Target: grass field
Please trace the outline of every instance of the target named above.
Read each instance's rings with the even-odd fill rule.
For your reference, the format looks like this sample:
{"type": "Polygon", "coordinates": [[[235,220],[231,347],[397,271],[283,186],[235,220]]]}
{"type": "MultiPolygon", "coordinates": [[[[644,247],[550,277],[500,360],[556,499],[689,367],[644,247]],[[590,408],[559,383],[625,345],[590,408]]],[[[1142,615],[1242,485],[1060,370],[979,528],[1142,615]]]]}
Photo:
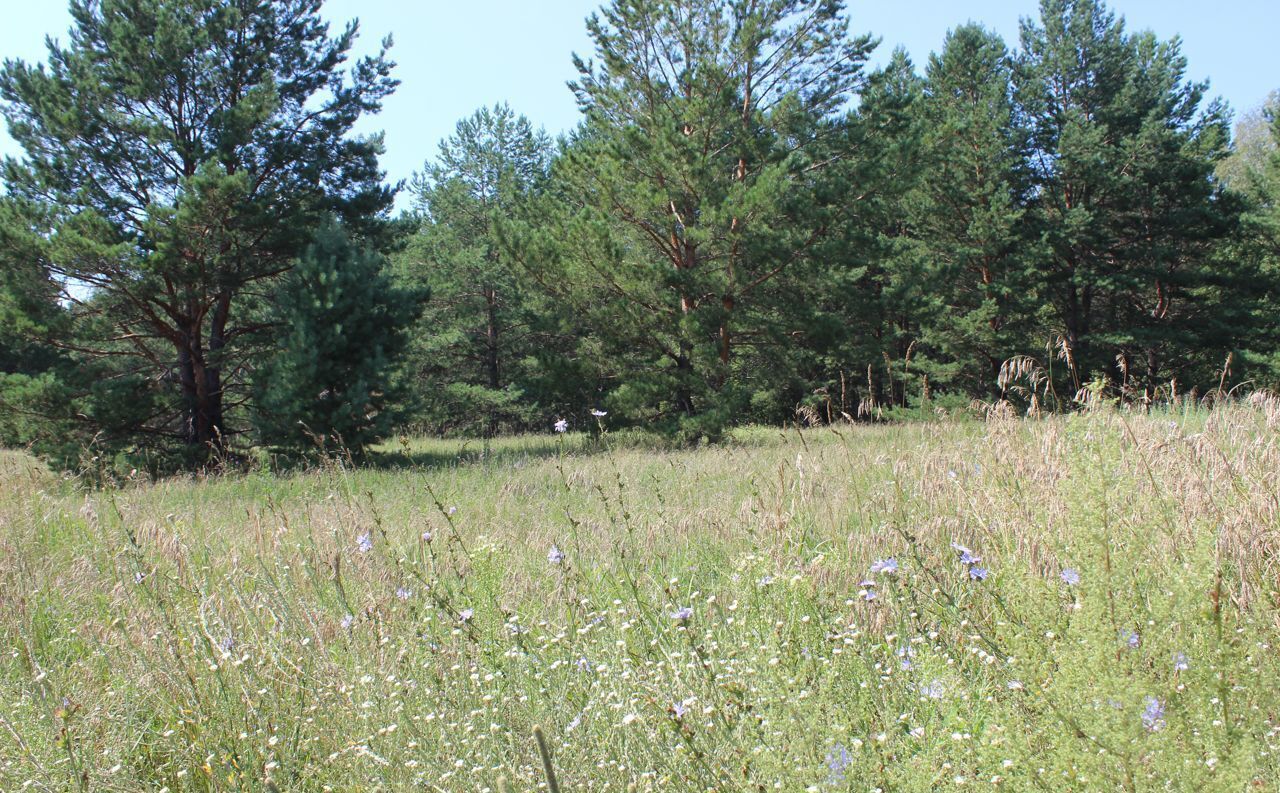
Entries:
{"type": "Polygon", "coordinates": [[[575,436],[520,438],[484,445],[415,440],[386,458],[397,464],[351,471],[338,464],[285,478],[259,474],[89,490],[48,474],[17,453],[0,459],[0,790],[496,790],[502,776],[516,792],[548,788],[531,730],[542,725],[562,790],[932,790],[960,787],[1018,790],[1274,790],[1280,775],[1280,403],[1259,399],[1248,405],[1145,416],[1108,410],[1036,421],[1015,418],[798,431],[748,430],[724,446],[666,452],[575,436]]]}

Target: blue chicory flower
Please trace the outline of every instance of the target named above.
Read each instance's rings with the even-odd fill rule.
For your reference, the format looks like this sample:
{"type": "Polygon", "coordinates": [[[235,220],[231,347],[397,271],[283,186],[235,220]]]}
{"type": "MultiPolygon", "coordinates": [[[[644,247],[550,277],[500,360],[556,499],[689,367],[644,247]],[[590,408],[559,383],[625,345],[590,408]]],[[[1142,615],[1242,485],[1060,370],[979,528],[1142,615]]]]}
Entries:
{"type": "Polygon", "coordinates": [[[1153,732],[1162,729],[1165,725],[1165,710],[1163,705],[1160,700],[1154,697],[1148,697],[1145,702],[1145,707],[1141,716],[1142,723],[1146,729],[1153,732]]]}
{"type": "Polygon", "coordinates": [[[841,744],[837,744],[826,754],[826,763],[830,773],[829,780],[830,784],[836,784],[844,781],[847,770],[852,763],[852,759],[846,747],[841,744]]]}
{"type": "Polygon", "coordinates": [[[899,565],[895,557],[890,557],[877,560],[871,565],[870,572],[874,574],[879,573],[883,573],[891,575],[898,573],[899,565]]]}

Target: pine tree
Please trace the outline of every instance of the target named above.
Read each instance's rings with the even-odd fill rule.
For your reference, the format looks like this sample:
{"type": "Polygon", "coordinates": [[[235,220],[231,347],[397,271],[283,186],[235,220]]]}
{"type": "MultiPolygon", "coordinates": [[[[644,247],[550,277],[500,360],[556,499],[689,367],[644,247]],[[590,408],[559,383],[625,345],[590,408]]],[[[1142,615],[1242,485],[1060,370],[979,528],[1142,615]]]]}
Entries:
{"type": "Polygon", "coordinates": [[[145,432],[174,437],[204,455],[238,430],[226,413],[244,399],[240,388],[255,338],[274,331],[245,314],[247,302],[290,266],[321,219],[335,212],[351,227],[371,228],[392,200],[376,164],[381,140],[350,135],[360,116],[375,111],[394,85],[384,51],[342,68],[357,35],[354,23],[332,36],[320,12],[321,0],[73,0],[73,32],[66,48],[51,42],[47,66],[6,61],[0,85],[11,133],[25,151],[25,159],[4,162],[8,233],[23,237],[49,271],[70,285],[63,298],[81,304],[76,314],[80,330],[103,331],[97,338],[76,331],[78,354],[127,362],[133,375],[171,385],[173,410],[151,417],[145,432]]]}
{"type": "Polygon", "coordinates": [[[256,424],[260,440],[285,454],[346,451],[358,457],[390,431],[397,416],[390,408],[398,403],[396,372],[405,344],[407,327],[417,315],[422,294],[394,286],[385,258],[364,245],[353,242],[341,227],[333,226],[322,229],[285,279],[276,298],[276,319],[287,330],[274,354],[256,373],[256,424]]]}
{"type": "Polygon", "coordinates": [[[936,285],[923,278],[926,262],[920,242],[911,235],[908,206],[921,178],[921,104],[924,87],[905,51],[898,49],[883,67],[870,75],[856,110],[842,123],[840,133],[824,143],[825,157],[835,162],[814,185],[838,208],[830,234],[820,242],[810,263],[802,272],[789,305],[796,358],[804,362],[806,385],[796,397],[827,420],[881,415],[883,408],[904,404],[914,385],[911,367],[921,320],[929,313],[936,285]]]}
{"type": "Polygon", "coordinates": [[[61,362],[61,357],[43,341],[65,318],[57,303],[57,286],[17,240],[4,233],[4,224],[0,222],[0,447],[25,446],[37,440],[47,422],[44,416],[45,399],[57,384],[51,369],[61,362]]]}
{"type": "Polygon", "coordinates": [[[482,109],[458,123],[454,135],[441,142],[438,156],[412,184],[415,202],[420,215],[418,231],[397,261],[401,277],[429,288],[431,296],[412,340],[416,384],[427,406],[420,418],[443,432],[474,429],[491,436],[501,429],[516,430],[549,426],[548,405],[538,403],[552,395],[538,387],[544,361],[555,350],[565,348],[566,340],[557,333],[557,306],[546,299],[501,245],[497,225],[517,213],[545,186],[553,148],[545,134],[534,130],[529,121],[504,104],[482,109]]]}
{"type": "Polygon", "coordinates": [[[579,205],[524,258],[599,337],[602,351],[622,382],[610,398],[620,413],[689,437],[718,434],[748,404],[752,388],[768,382],[754,354],[781,343],[775,318],[783,282],[829,230],[811,184],[828,162],[816,159],[817,144],[838,125],[840,111],[860,82],[860,69],[873,43],[866,37],[850,38],[840,3],[827,0],[768,0],[751,4],[717,0],[617,0],[587,22],[599,61],[576,61],[581,76],[573,86],[586,118],[555,170],[565,197],[579,205]]]}
{"type": "MultiPolygon", "coordinates": [[[[1280,325],[1274,319],[1280,311],[1280,98],[1280,93],[1274,93],[1259,117],[1265,126],[1255,134],[1268,136],[1266,142],[1255,139],[1248,142],[1254,145],[1237,164],[1237,178],[1230,183],[1247,202],[1240,235],[1220,256],[1223,268],[1232,268],[1244,274],[1254,285],[1252,301],[1236,307],[1228,321],[1234,320],[1236,333],[1247,338],[1238,354],[1237,377],[1250,379],[1258,386],[1273,388],[1280,386],[1280,325]]],[[[1234,157],[1243,153],[1237,148],[1234,157]]]]}
{"type": "Polygon", "coordinates": [[[31,374],[46,370],[58,355],[45,341],[66,318],[57,301],[60,290],[47,269],[41,265],[37,251],[33,251],[27,235],[9,233],[9,229],[21,222],[12,217],[12,205],[0,204],[0,374],[31,374]]]}
{"type": "Polygon", "coordinates": [[[1160,384],[1175,380],[1184,386],[1204,381],[1209,360],[1221,360],[1231,348],[1232,293],[1241,282],[1214,270],[1213,252],[1231,232],[1238,209],[1224,199],[1212,174],[1228,142],[1224,108],[1217,102],[1201,108],[1207,86],[1185,80],[1186,62],[1177,39],[1162,43],[1150,33],[1126,34],[1123,23],[1096,0],[1041,0],[1041,25],[1024,22],[1015,79],[1017,101],[1031,135],[1034,181],[1028,219],[1045,244],[1038,288],[1051,311],[1077,388],[1095,379],[1150,397],[1160,384]]]}
{"type": "Polygon", "coordinates": [[[917,364],[925,368],[935,389],[953,388],[963,394],[990,397],[998,395],[997,379],[1003,362],[1025,351],[1035,311],[1034,281],[1025,270],[1035,259],[1023,226],[1023,204],[1029,194],[1025,137],[1013,114],[1010,55],[999,36],[971,23],[949,32],[940,53],[931,56],[926,71],[922,165],[925,175],[909,207],[912,231],[927,248],[928,269],[925,279],[936,302],[922,323],[917,364]]]}

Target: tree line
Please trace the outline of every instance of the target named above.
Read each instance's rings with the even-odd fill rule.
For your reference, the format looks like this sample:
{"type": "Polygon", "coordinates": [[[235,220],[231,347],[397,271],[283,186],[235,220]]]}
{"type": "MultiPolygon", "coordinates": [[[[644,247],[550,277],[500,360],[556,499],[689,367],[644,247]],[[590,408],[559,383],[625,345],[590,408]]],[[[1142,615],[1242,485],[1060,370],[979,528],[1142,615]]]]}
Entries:
{"type": "Polygon", "coordinates": [[[979,24],[958,25],[920,66],[898,49],[876,70],[867,63],[879,40],[853,33],[841,3],[830,0],[613,0],[586,21],[595,53],[575,60],[579,126],[555,141],[503,103],[463,119],[409,185],[388,186],[378,165],[383,140],[351,131],[397,87],[387,49],[350,63],[357,26],[331,31],[316,0],[74,0],[72,37],[40,66],[7,60],[0,75],[4,115],[24,155],[5,160],[0,225],[0,439],[73,466],[87,454],[155,468],[203,464],[260,447],[290,454],[363,450],[396,430],[486,436],[569,424],[633,426],[686,441],[717,438],[733,424],[870,420],[1007,399],[1030,409],[1068,410],[1084,391],[1147,404],[1240,386],[1263,388],[1277,383],[1275,302],[1280,281],[1280,107],[1274,102],[1243,117],[1233,141],[1230,109],[1190,76],[1178,42],[1131,30],[1101,0],[1042,0],[1013,46],[979,24]],[[392,216],[396,189],[409,190],[413,210],[392,216]]]}

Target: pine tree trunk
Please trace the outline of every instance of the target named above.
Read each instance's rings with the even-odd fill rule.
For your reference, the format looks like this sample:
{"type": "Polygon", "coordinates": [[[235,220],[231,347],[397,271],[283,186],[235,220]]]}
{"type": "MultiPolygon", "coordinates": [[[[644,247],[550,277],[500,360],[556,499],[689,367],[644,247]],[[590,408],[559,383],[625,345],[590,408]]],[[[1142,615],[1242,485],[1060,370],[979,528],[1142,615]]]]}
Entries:
{"type": "MultiPolygon", "coordinates": [[[[496,307],[496,290],[487,286],[483,291],[486,304],[486,338],[485,365],[489,388],[494,391],[500,390],[498,325],[496,307]]],[[[489,416],[487,434],[491,437],[497,433],[498,418],[495,410],[491,410],[489,416]]]]}
{"type": "MultiPolygon", "coordinates": [[[[677,408],[686,415],[691,416],[695,414],[693,395],[694,370],[692,358],[694,345],[685,337],[685,328],[681,326],[678,330],[679,340],[677,359],[677,380],[676,391],[674,395],[677,408]]],[[[687,243],[680,244],[682,255],[675,263],[676,270],[693,270],[697,261],[697,253],[695,248],[687,243]]],[[[694,311],[694,303],[682,283],[679,288],[680,309],[682,317],[686,317],[694,311]]]]}
{"type": "Polygon", "coordinates": [[[228,291],[216,296],[210,317],[209,345],[206,351],[202,344],[202,328],[199,320],[189,321],[182,330],[182,343],[178,345],[179,378],[184,398],[184,434],[187,445],[202,459],[225,448],[225,427],[223,407],[223,388],[219,359],[226,342],[226,325],[230,314],[231,296],[228,291]]]}
{"type": "Polygon", "coordinates": [[[677,361],[677,385],[675,399],[678,410],[688,416],[694,416],[695,410],[691,385],[694,376],[694,372],[691,358],[692,348],[687,342],[682,341],[680,345],[680,354],[677,361]]]}
{"type": "Polygon", "coordinates": [[[724,369],[720,377],[722,386],[725,377],[727,377],[728,367],[731,355],[731,333],[729,324],[735,307],[734,297],[730,294],[725,294],[722,299],[724,314],[720,327],[720,361],[724,369]]]}
{"type": "Polygon", "coordinates": [[[1081,388],[1087,380],[1088,372],[1085,367],[1089,366],[1089,315],[1091,307],[1091,290],[1087,286],[1079,290],[1074,287],[1068,287],[1067,311],[1064,320],[1066,335],[1066,345],[1070,355],[1069,372],[1075,388],[1081,388]]]}
{"type": "Polygon", "coordinates": [[[186,443],[201,456],[208,452],[222,449],[224,444],[224,426],[220,370],[216,367],[206,366],[199,351],[193,353],[189,347],[178,349],[179,367],[179,376],[184,399],[184,434],[186,443]]]}
{"type": "MultiPolygon", "coordinates": [[[[730,325],[736,305],[736,261],[739,255],[739,235],[741,231],[741,219],[736,215],[731,222],[730,234],[734,237],[730,254],[726,263],[726,291],[722,298],[723,316],[720,327],[720,346],[719,355],[721,366],[721,371],[717,379],[717,386],[722,388],[728,376],[732,340],[730,325]]],[[[753,74],[749,63],[745,77],[741,121],[745,136],[749,131],[753,98],[752,86],[753,74]]],[[[738,183],[746,183],[746,157],[739,156],[734,176],[738,183]]]]}

